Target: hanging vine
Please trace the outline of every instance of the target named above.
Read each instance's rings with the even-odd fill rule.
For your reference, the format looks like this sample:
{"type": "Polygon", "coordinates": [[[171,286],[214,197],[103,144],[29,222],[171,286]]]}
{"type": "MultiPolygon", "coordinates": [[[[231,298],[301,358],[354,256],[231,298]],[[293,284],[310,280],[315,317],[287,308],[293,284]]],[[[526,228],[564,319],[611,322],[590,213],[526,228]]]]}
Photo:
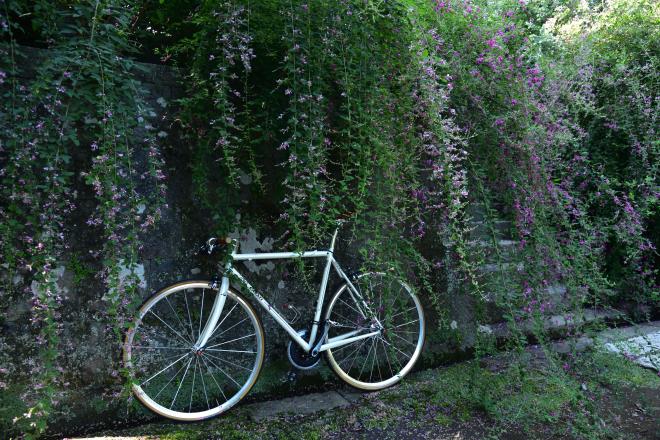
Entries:
{"type": "MultiPolygon", "coordinates": [[[[45,430],[47,419],[54,410],[65,380],[60,362],[63,294],[58,284],[59,269],[69,244],[68,218],[76,208],[76,169],[71,157],[78,148],[88,148],[92,157],[89,170],[81,173],[94,192],[98,205],[96,212],[87,222],[88,227],[101,229],[103,238],[99,254],[102,260],[101,278],[108,289],[102,299],[109,305],[102,317],[119,344],[125,328],[125,316],[133,313],[134,307],[141,299],[137,292],[139,281],[135,273],[140,232],[157,222],[164,199],[162,161],[147,121],[149,111],[141,99],[137,84],[130,73],[134,63],[116,54],[132,50],[123,36],[133,14],[124,2],[98,2],[73,6],[46,30],[52,55],[36,72],[36,79],[27,85],[21,84],[16,59],[23,49],[17,46],[8,21],[11,81],[12,87],[6,94],[14,104],[8,112],[2,114],[3,141],[2,210],[3,220],[3,255],[10,255],[7,260],[9,272],[26,276],[29,281],[24,291],[32,293],[32,325],[37,333],[35,350],[40,361],[30,372],[36,383],[24,397],[28,410],[15,422],[25,424],[27,433],[38,434],[45,430]],[[147,154],[143,171],[135,164],[136,153],[132,139],[140,129],[147,154]],[[153,191],[138,193],[136,184],[153,186],[153,191]]],[[[4,4],[3,21],[25,11],[19,2],[4,4]]],[[[12,290],[16,290],[15,281],[7,286],[12,290]]]]}
{"type": "MultiPolygon", "coordinates": [[[[61,281],[71,255],[82,255],[97,277],[86,280],[102,304],[89,319],[103,324],[104,343],[116,348],[141,297],[143,241],[164,213],[166,197],[164,148],[169,142],[137,79],[142,68],[133,58],[177,65],[184,97],[172,103],[180,145],[175,148],[190,163],[166,163],[177,176],[197,215],[182,214],[183,223],[214,234],[240,233],[250,227],[276,237],[295,250],[325,246],[338,217],[351,213],[341,235],[355,271],[393,269],[434,305],[439,339],[450,340],[455,328],[447,296],[469,294],[477,356],[487,354],[498,342],[490,327],[493,307],[507,324],[507,347],[521,351],[530,338],[547,348],[549,319],[564,315],[571,334],[581,333],[585,307],[620,307],[639,320],[657,313],[658,115],[657,7],[648,1],[617,0],[597,10],[583,4],[572,22],[571,11],[553,15],[536,2],[504,1],[495,5],[468,1],[269,0],[256,4],[250,0],[145,2],[119,0],[61,1],[0,1],[0,230],[0,307],[5,311],[19,303],[29,304],[29,338],[16,336],[23,327],[12,322],[10,343],[25,346],[25,361],[7,373],[19,378],[21,408],[11,428],[38,437],[57,413],[67,383],[82,380],[66,366],[72,351],[61,330],[72,312],[61,281]],[[482,236],[477,236],[471,211],[483,207],[482,236]],[[501,240],[498,221],[511,222],[510,240],[501,240]],[[488,276],[484,268],[488,256],[496,273],[488,276]]],[[[110,378],[104,389],[111,397],[118,394],[117,380],[110,378]]],[[[119,377],[122,369],[115,358],[108,376],[119,377]]],[[[313,283],[301,264],[303,291],[313,283]]]]}

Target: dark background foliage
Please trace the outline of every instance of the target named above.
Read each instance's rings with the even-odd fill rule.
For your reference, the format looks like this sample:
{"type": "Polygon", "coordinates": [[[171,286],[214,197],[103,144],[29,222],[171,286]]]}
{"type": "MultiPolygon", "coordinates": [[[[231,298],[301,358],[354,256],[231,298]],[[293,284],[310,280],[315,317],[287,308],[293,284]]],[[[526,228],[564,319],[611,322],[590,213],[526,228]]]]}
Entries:
{"type": "MultiPolygon", "coordinates": [[[[494,349],[493,337],[475,331],[483,324],[504,321],[517,337],[510,347],[547,339],[542,324],[525,333],[520,324],[562,313],[578,314],[587,307],[612,307],[626,312],[627,319],[645,321],[658,314],[658,69],[659,44],[658,7],[651,1],[572,2],[368,1],[101,1],[91,2],[3,0],[0,4],[0,245],[3,312],[25,303],[30,325],[2,318],[6,348],[25,344],[17,335],[27,330],[24,366],[2,365],[1,387],[16,390],[22,404],[4,410],[5,426],[36,433],[43,432],[66,388],[85,380],[57,374],[72,365],[66,322],[101,323],[114,350],[134,309],[146,294],[142,273],[145,261],[156,267],[180,267],[186,252],[170,258],[159,253],[158,235],[175,239],[173,250],[213,234],[243,236],[252,228],[279,247],[299,249],[324,245],[338,215],[352,213],[344,232],[346,258],[355,270],[389,266],[413,283],[433,311],[436,339],[454,348],[455,298],[468,297],[459,307],[474,309],[468,324],[478,356],[494,349]],[[485,239],[497,247],[503,234],[515,242],[515,263],[525,262],[520,271],[504,272],[502,255],[478,248],[485,239]],[[142,62],[157,64],[176,78],[177,96],[155,97],[146,85],[163,80],[142,62]],[[62,267],[75,274],[76,289],[96,291],[78,305],[58,287],[62,267]],[[495,258],[500,270],[493,276],[483,275],[484,261],[495,258]],[[551,302],[547,292],[557,284],[566,289],[560,302],[551,302]],[[37,62],[30,47],[47,50],[37,62]]],[[[115,353],[104,390],[117,395],[122,372],[115,353]]],[[[300,293],[314,280],[304,266],[290,268],[300,293]]]]}

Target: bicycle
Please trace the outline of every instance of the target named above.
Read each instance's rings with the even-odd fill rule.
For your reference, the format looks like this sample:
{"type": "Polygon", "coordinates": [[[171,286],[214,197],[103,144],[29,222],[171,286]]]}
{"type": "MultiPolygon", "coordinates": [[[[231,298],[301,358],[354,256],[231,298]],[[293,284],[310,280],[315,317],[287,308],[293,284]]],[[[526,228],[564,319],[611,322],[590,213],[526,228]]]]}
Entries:
{"type": "Polygon", "coordinates": [[[349,385],[364,390],[380,390],[399,382],[413,367],[421,353],[425,338],[425,323],[422,305],[409,286],[387,271],[348,276],[332,256],[339,228],[334,233],[328,250],[295,252],[237,253],[239,244],[237,240],[210,238],[203,248],[210,254],[223,246],[232,246],[221,279],[184,281],[165,287],[148,298],[140,308],[126,335],[123,347],[123,362],[128,371],[133,393],[144,406],[161,416],[180,421],[198,421],[222,414],[241,400],[250,390],[256,381],[263,364],[265,348],[263,327],[259,316],[243,294],[231,287],[230,279],[239,283],[289,335],[288,356],[295,367],[306,369],[317,366],[322,352],[333,371],[349,385]],[[305,330],[295,330],[282,314],[258,292],[251,285],[231,263],[239,261],[296,259],[326,258],[313,321],[305,330]],[[334,294],[327,305],[323,307],[331,267],[344,283],[334,294]]]}

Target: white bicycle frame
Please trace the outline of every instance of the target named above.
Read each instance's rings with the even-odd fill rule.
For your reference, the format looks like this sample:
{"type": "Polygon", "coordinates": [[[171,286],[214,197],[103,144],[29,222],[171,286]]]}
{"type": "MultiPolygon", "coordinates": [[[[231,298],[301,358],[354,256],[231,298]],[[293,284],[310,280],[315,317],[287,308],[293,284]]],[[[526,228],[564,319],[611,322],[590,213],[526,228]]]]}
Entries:
{"type": "Polygon", "coordinates": [[[218,322],[223,310],[230,284],[230,273],[243,284],[247,290],[257,301],[306,353],[312,351],[314,356],[320,352],[374,336],[379,334],[382,327],[378,321],[370,325],[368,333],[362,333],[365,329],[354,330],[331,338],[322,344],[323,340],[327,335],[328,323],[325,324],[326,332],[317,340],[318,332],[324,299],[331,267],[347,283],[349,292],[360,314],[367,320],[367,315],[363,308],[368,310],[368,306],[349,278],[341,268],[333,256],[333,252],[338,230],[335,230],[329,250],[321,251],[258,253],[236,253],[239,243],[235,240],[231,241],[232,248],[231,258],[225,267],[225,271],[209,317],[195,344],[194,349],[202,349],[217,328],[218,322]],[[268,301],[260,294],[252,286],[232,265],[233,261],[271,260],[278,259],[300,259],[302,258],[326,258],[326,264],[324,269],[315,312],[314,319],[308,341],[304,339],[268,301]]]}

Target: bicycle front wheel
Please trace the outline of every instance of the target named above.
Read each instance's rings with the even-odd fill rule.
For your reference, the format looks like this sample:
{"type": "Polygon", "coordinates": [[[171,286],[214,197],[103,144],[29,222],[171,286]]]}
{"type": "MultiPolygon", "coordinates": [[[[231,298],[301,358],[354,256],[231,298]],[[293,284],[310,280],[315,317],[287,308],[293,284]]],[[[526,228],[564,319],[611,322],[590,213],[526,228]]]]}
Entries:
{"type": "Polygon", "coordinates": [[[264,336],[262,324],[251,305],[237,292],[230,289],[222,313],[206,346],[196,350],[194,346],[208,319],[219,290],[208,281],[187,281],[172,285],[156,293],[142,305],[132,326],[127,333],[123,349],[124,364],[128,369],[134,395],[151,411],[168,418],[181,421],[197,421],[216,416],[228,410],[247,394],[256,381],[264,359],[264,336]]]}
{"type": "Polygon", "coordinates": [[[328,363],[336,374],[351,386],[365,390],[379,390],[390,386],[400,381],[411,370],[421,354],[425,336],[425,325],[423,309],[419,300],[406,283],[389,274],[377,272],[369,272],[359,276],[352,282],[359,296],[345,283],[333,296],[326,311],[325,318],[330,328],[328,335],[328,340],[350,334],[369,333],[380,327],[380,334],[352,342],[326,351],[328,363]]]}

